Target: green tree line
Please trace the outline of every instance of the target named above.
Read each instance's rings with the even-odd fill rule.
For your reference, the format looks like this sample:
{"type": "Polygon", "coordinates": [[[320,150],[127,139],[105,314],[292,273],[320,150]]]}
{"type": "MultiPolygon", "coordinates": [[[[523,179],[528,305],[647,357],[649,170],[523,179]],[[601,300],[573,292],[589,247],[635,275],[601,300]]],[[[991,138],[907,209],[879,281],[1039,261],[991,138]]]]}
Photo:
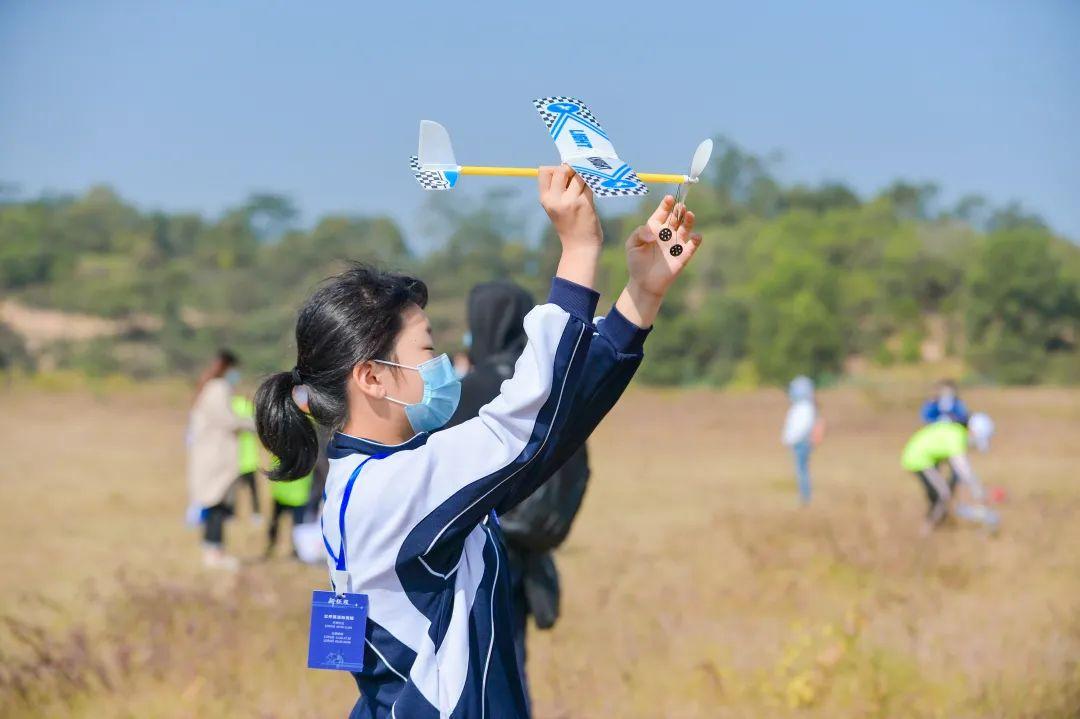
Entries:
{"type": "MultiPolygon", "coordinates": [[[[898,181],[875,196],[863,198],[841,183],[784,184],[775,177],[771,162],[721,139],[707,178],[691,192],[690,204],[707,239],[687,278],[665,304],[639,377],[654,384],[780,383],[801,372],[823,379],[840,376],[853,357],[881,365],[919,361],[928,336],[935,338],[946,354],[964,359],[974,375],[994,382],[1080,382],[1080,249],[1017,204],[997,208],[975,195],[943,208],[937,186],[898,181]]],[[[557,260],[558,243],[548,230],[530,238],[515,191],[501,190],[478,198],[433,194],[425,213],[440,241],[426,252],[415,252],[396,223],[386,216],[326,216],[309,229],[297,228],[297,210],[287,197],[262,193],[213,220],[197,214],[140,211],[104,186],[81,195],[0,201],[0,286],[5,297],[24,304],[116,319],[118,333],[85,341],[56,341],[30,352],[20,334],[0,324],[0,366],[69,367],[93,373],[127,373],[139,377],[194,372],[217,346],[235,347],[252,373],[289,365],[296,308],[317,282],[351,259],[418,274],[430,285],[430,313],[440,339],[449,350],[461,347],[466,294],[475,283],[498,278],[514,279],[542,297],[557,260]]],[[[606,243],[599,284],[611,299],[624,282],[622,240],[658,200],[654,193],[633,214],[604,217],[606,243]]]]}

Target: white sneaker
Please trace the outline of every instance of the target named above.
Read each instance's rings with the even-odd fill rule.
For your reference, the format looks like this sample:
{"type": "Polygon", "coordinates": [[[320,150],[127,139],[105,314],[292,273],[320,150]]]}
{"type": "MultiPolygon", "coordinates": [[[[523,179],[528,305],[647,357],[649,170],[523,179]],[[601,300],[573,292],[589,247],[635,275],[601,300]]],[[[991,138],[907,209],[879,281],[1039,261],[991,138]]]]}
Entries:
{"type": "Polygon", "coordinates": [[[206,547],[203,553],[203,564],[205,568],[234,572],[239,569],[239,561],[236,557],[226,554],[221,548],[215,547],[206,547]]]}

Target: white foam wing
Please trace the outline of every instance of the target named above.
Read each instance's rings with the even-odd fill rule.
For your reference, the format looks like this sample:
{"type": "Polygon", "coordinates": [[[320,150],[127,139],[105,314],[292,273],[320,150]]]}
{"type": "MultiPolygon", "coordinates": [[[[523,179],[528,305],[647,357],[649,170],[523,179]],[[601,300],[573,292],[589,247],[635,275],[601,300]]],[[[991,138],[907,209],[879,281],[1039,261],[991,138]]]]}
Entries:
{"type": "Polygon", "coordinates": [[[561,160],[572,167],[593,191],[596,197],[645,195],[649,189],[636,175],[630,165],[619,158],[607,134],[586,105],[578,99],[565,96],[553,96],[533,100],[534,104],[546,126],[559,151],[561,160]]]}

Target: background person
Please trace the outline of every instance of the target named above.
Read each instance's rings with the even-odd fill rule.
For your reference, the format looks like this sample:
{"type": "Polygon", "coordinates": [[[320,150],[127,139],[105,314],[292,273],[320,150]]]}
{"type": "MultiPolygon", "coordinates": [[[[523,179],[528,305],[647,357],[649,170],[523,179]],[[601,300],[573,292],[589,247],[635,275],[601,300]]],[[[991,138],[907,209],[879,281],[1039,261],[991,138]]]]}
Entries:
{"type": "Polygon", "coordinates": [[[825,431],[824,419],[820,415],[814,396],[814,383],[808,376],[798,376],[790,382],[788,393],[791,405],[786,416],[781,438],[783,444],[792,450],[795,463],[795,472],[801,503],[804,507],[810,503],[812,496],[812,487],[809,469],[810,456],[814,447],[823,440],[825,431]]]}
{"type": "MultiPolygon", "coordinates": [[[[560,594],[559,578],[552,551],[564,541],[582,502],[590,474],[586,447],[584,443],[546,482],[514,508],[498,516],[507,548],[513,615],[515,647],[527,697],[528,687],[525,673],[527,617],[531,614],[539,629],[550,629],[558,619],[560,594]]],[[[536,303],[524,288],[511,282],[499,281],[477,285],[470,293],[467,308],[470,343],[468,361],[474,369],[463,378],[460,405],[446,427],[452,427],[478,416],[481,408],[497,397],[502,384],[513,376],[516,364],[528,341],[523,320],[536,303]]]]}
{"type": "Polygon", "coordinates": [[[969,413],[965,404],[959,397],[956,383],[951,379],[942,379],[935,386],[935,395],[924,403],[921,409],[922,422],[929,423],[943,420],[967,425],[969,413]]]}
{"type": "Polygon", "coordinates": [[[453,364],[456,375],[460,378],[464,378],[472,369],[472,365],[467,352],[456,352],[453,357],[453,364]]]}
{"type": "Polygon", "coordinates": [[[316,463],[312,472],[308,498],[301,523],[297,524],[295,514],[292,532],[292,539],[294,554],[302,562],[312,564],[324,564],[326,556],[319,519],[320,519],[323,497],[329,466],[326,450],[330,435],[329,431],[313,421],[316,432],[318,455],[316,463]]]}
{"type": "Polygon", "coordinates": [[[227,375],[238,363],[237,356],[228,350],[222,348],[201,377],[190,416],[188,456],[188,484],[193,503],[203,508],[204,528],[204,542],[203,561],[206,567],[232,570],[238,568],[238,560],[224,552],[224,523],[233,511],[232,507],[238,469],[238,433],[254,430],[254,422],[237,416],[232,407],[235,374],[227,375]]]}
{"type": "Polygon", "coordinates": [[[929,505],[922,534],[927,534],[942,522],[948,514],[953,492],[958,480],[967,486],[975,505],[957,503],[955,511],[962,518],[981,523],[994,531],[1000,522],[997,514],[985,506],[985,492],[967,457],[969,443],[983,453],[988,450],[995,425],[987,415],[979,413],[971,416],[967,427],[957,422],[938,421],[923,427],[912,436],[904,447],[901,458],[903,468],[914,473],[924,487],[929,505]],[[954,474],[948,482],[938,467],[948,465],[954,474]]]}
{"type": "MultiPolygon", "coordinates": [[[[313,482],[313,472],[294,480],[271,482],[271,489],[272,507],[268,527],[267,544],[264,556],[268,558],[272,555],[278,539],[278,527],[283,515],[288,514],[291,518],[291,525],[293,529],[304,524],[309,503],[313,482]]],[[[294,541],[290,540],[293,557],[298,556],[294,541]]]]}
{"type": "Polygon", "coordinates": [[[319,451],[316,463],[312,473],[312,479],[307,506],[305,512],[304,522],[317,522],[320,514],[327,475],[329,470],[329,463],[327,453],[327,446],[332,433],[325,427],[313,422],[315,428],[319,451]]]}
{"type": "MultiPolygon", "coordinates": [[[[252,510],[252,521],[255,525],[262,521],[261,509],[258,493],[258,475],[260,460],[258,436],[253,431],[243,430],[237,434],[238,452],[238,473],[237,482],[238,488],[245,487],[250,491],[252,510]]],[[[235,394],[232,398],[232,408],[235,414],[242,419],[254,423],[254,403],[247,397],[241,394],[235,394]]],[[[238,370],[230,369],[229,372],[237,372],[234,376],[238,382],[238,370]]],[[[235,382],[230,382],[235,386],[235,382]]]]}

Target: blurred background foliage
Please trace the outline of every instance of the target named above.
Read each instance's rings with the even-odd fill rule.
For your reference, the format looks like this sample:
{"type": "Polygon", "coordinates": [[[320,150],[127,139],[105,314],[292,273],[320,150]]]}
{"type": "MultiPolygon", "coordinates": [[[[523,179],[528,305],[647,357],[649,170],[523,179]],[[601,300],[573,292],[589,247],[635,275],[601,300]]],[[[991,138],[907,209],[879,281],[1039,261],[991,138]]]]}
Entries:
{"type": "MultiPolygon", "coordinates": [[[[828,382],[862,362],[884,366],[950,357],[962,359],[974,378],[1003,383],[1080,382],[1080,249],[1017,204],[995,208],[978,195],[944,208],[937,186],[898,181],[874,197],[861,197],[840,182],[785,185],[771,171],[776,158],[756,156],[721,137],[707,178],[689,197],[707,244],[664,307],[639,377],[643,382],[672,385],[781,383],[802,372],[828,382]]],[[[298,211],[288,197],[261,193],[215,220],[194,214],[139,211],[106,187],[94,187],[82,195],[23,199],[0,193],[0,280],[4,311],[0,325],[0,369],[75,369],[94,375],[121,373],[142,377],[194,372],[218,345],[236,348],[251,374],[292,365],[292,327],[297,307],[314,286],[346,261],[358,260],[416,274],[429,284],[433,321],[442,347],[460,349],[466,297],[474,283],[500,278],[514,279],[542,298],[557,261],[559,244],[549,228],[530,234],[521,192],[503,189],[476,197],[433,193],[423,219],[434,242],[420,252],[390,217],[326,216],[306,230],[298,226],[298,211]],[[94,333],[38,332],[42,307],[70,322],[99,317],[94,333]]],[[[621,240],[658,200],[654,192],[633,214],[604,217],[606,245],[598,286],[612,300],[625,281],[621,240]]]]}

